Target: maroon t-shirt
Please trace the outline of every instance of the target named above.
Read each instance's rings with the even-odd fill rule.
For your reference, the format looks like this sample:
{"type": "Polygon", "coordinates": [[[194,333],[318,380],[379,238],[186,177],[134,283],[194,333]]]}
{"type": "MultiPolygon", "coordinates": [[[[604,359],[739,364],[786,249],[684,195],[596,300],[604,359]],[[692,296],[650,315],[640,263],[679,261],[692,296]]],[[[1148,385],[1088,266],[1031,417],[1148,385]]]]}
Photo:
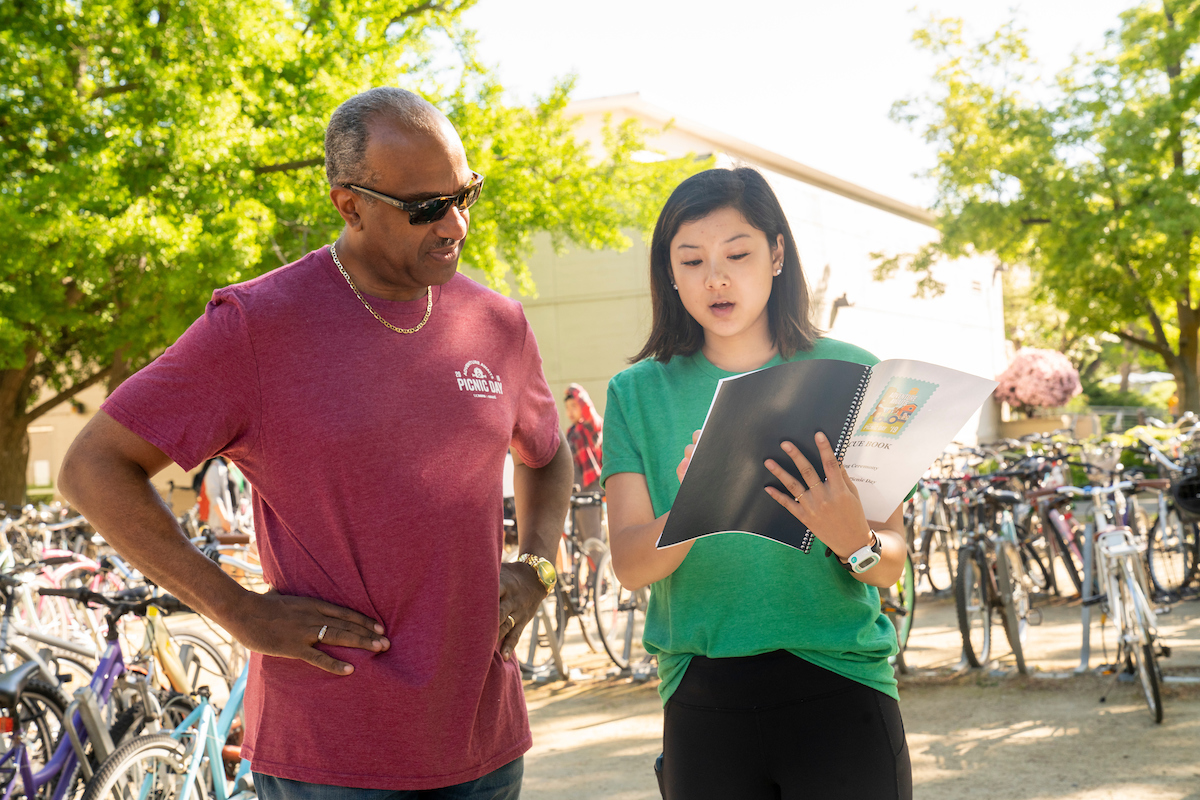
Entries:
{"type": "MultiPolygon", "coordinates": [[[[432,314],[420,332],[401,336],[369,315],[323,249],[250,282],[217,290],[203,315],[161,357],[119,386],[102,409],[188,470],[219,453],[235,461],[253,485],[255,523],[265,579],[283,594],[321,598],[380,620],[392,645],[385,653],[327,646],[328,653],[356,666],[352,676],[334,676],[298,660],[253,655],[245,702],[246,734],[243,752],[258,772],[307,782],[379,789],[431,789],[473,780],[519,757],[532,744],[517,663],[502,661],[497,648],[499,566],[502,552],[502,468],[510,443],[530,467],[545,466],[559,447],[558,416],[522,306],[459,275],[435,290],[432,314]]],[[[414,327],[425,314],[425,296],[407,303],[368,298],[378,313],[398,327],[414,327]]]]}

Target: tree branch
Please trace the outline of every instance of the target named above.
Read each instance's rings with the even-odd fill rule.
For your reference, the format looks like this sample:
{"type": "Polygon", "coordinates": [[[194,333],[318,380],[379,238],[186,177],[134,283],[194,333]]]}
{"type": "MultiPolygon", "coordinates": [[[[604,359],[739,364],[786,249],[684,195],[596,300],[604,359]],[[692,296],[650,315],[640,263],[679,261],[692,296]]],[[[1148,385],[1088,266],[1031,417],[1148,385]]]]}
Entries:
{"type": "MultiPolygon", "coordinates": [[[[1170,347],[1170,343],[1161,320],[1149,299],[1138,292],[1137,297],[1137,302],[1144,306],[1155,335],[1156,342],[1153,348],[1146,344],[1139,345],[1161,354],[1170,361],[1176,355],[1170,347]]],[[[1140,277],[1132,265],[1126,261],[1122,261],[1119,265],[1132,282],[1131,290],[1136,292],[1140,277]]],[[[1117,332],[1116,335],[1127,338],[1125,334],[1117,332]]],[[[1127,339],[1133,343],[1134,338],[1127,339]]]]}
{"type": "Polygon", "coordinates": [[[77,382],[67,389],[40,404],[24,414],[19,422],[27,425],[56,406],[70,399],[86,389],[107,378],[113,369],[112,364],[87,378],[77,382]]]}
{"type": "Polygon", "coordinates": [[[322,0],[310,16],[300,36],[305,36],[313,27],[315,22],[322,17],[328,12],[329,0],[322,0]]]}
{"type": "Polygon", "coordinates": [[[253,168],[254,173],[258,175],[277,172],[290,171],[324,164],[325,160],[322,156],[321,158],[317,158],[287,162],[253,168]]]}
{"type": "Polygon", "coordinates": [[[1143,297],[1141,300],[1146,309],[1147,314],[1153,330],[1158,349],[1155,351],[1160,353],[1169,360],[1175,357],[1175,353],[1171,348],[1165,329],[1160,318],[1149,299],[1143,297]]]}
{"type": "Polygon", "coordinates": [[[388,25],[394,24],[428,11],[442,11],[446,9],[446,4],[437,0],[427,0],[425,2],[406,10],[389,20],[388,25]]]}
{"type": "Polygon", "coordinates": [[[1161,355],[1170,363],[1176,358],[1175,353],[1167,346],[1163,346],[1158,344],[1122,331],[1114,331],[1113,333],[1123,340],[1135,345],[1152,351],[1161,355]]]}
{"type": "Polygon", "coordinates": [[[142,84],[134,82],[130,82],[124,84],[112,86],[100,87],[93,91],[89,99],[93,100],[140,89],[142,84]]]}

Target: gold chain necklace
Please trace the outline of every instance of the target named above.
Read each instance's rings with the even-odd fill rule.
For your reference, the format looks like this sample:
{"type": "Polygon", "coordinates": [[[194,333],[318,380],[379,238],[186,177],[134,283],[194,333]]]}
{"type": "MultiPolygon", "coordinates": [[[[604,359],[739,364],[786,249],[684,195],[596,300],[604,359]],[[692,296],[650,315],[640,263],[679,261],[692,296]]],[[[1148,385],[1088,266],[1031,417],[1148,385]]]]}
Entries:
{"type": "Polygon", "coordinates": [[[335,264],[355,294],[369,312],[381,323],[392,331],[402,334],[412,334],[420,330],[430,318],[432,307],[432,286],[427,287],[427,307],[424,317],[418,325],[410,329],[400,328],[391,324],[377,313],[359,291],[338,258],[333,244],[329,246],[331,255],[335,264]]]}

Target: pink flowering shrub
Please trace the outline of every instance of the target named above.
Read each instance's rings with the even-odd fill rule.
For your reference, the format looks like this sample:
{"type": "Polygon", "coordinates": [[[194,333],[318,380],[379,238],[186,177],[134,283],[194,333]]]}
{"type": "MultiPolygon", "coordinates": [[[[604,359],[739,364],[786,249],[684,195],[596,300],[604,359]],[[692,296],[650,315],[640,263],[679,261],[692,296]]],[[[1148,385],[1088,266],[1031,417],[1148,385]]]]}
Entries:
{"type": "Polygon", "coordinates": [[[1035,407],[1060,407],[1082,391],[1078,372],[1063,354],[1052,350],[1025,348],[1020,350],[1003,373],[996,378],[999,384],[995,391],[996,398],[1029,415],[1035,407]]]}

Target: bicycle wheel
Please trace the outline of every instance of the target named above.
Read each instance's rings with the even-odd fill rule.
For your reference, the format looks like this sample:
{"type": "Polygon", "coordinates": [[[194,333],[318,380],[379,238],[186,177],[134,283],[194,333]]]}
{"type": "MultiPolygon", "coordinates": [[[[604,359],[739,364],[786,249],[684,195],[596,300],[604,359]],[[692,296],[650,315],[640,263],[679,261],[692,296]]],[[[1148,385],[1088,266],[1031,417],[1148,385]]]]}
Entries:
{"type": "MultiPolygon", "coordinates": [[[[21,695],[16,712],[11,719],[13,723],[11,731],[0,734],[0,745],[5,753],[13,746],[15,733],[19,731],[26,748],[34,773],[38,772],[50,760],[62,730],[63,719],[68,700],[58,688],[39,679],[32,679],[26,685],[21,695]]],[[[0,766],[0,786],[8,786],[11,781],[16,779],[16,764],[10,761],[0,766]]]]}
{"type": "Polygon", "coordinates": [[[991,641],[991,600],[985,572],[986,564],[977,547],[969,545],[960,549],[958,553],[958,568],[955,581],[955,601],[959,627],[963,642],[963,651],[968,664],[979,669],[989,662],[991,641]]]}
{"type": "Polygon", "coordinates": [[[896,628],[899,647],[901,652],[905,649],[912,627],[915,614],[916,597],[915,580],[915,571],[911,555],[906,557],[904,569],[897,583],[887,590],[892,601],[897,610],[891,619],[896,628]]]}
{"type": "Polygon", "coordinates": [[[1144,617],[1148,604],[1135,578],[1125,568],[1121,586],[1122,602],[1126,610],[1126,631],[1122,632],[1127,639],[1129,658],[1132,662],[1131,666],[1138,676],[1149,710],[1156,723],[1161,723],[1163,718],[1163,708],[1161,696],[1161,671],[1154,652],[1155,635],[1144,617]]]}
{"type": "MultiPolygon", "coordinates": [[[[117,713],[109,730],[110,736],[115,745],[119,746],[146,733],[146,727],[151,721],[147,714],[140,698],[117,713]]],[[[180,725],[195,708],[195,703],[191,697],[171,690],[153,689],[161,708],[161,715],[156,722],[161,729],[169,731],[180,725]]]]}
{"type": "Polygon", "coordinates": [[[593,641],[592,626],[595,620],[594,604],[600,565],[609,552],[607,544],[594,538],[585,540],[577,567],[576,581],[578,596],[576,607],[580,627],[585,643],[592,653],[599,652],[593,641]]]}
{"type": "Polygon", "coordinates": [[[171,632],[171,637],[179,647],[179,656],[192,687],[211,686],[213,681],[219,681],[226,696],[231,689],[238,676],[232,669],[218,647],[201,635],[193,633],[171,632]]]}
{"type": "Polygon", "coordinates": [[[556,669],[551,642],[552,636],[557,647],[561,648],[564,641],[567,618],[567,603],[560,585],[556,584],[554,589],[542,602],[537,613],[527,625],[514,651],[519,660],[519,664],[523,677],[527,679],[542,678],[556,669]]]}
{"type": "Polygon", "coordinates": [[[1033,587],[1042,592],[1049,592],[1055,585],[1050,567],[1046,566],[1049,562],[1040,555],[1034,545],[1028,541],[1023,541],[1020,546],[1019,553],[1023,569],[1028,576],[1033,587]]]}
{"type": "MultiPolygon", "coordinates": [[[[1073,532],[1068,540],[1054,523],[1048,526],[1051,532],[1054,550],[1061,560],[1077,594],[1082,594],[1082,577],[1084,573],[1082,555],[1077,545],[1078,540],[1073,532]]],[[[1052,558],[1050,569],[1054,568],[1052,558]]]]}
{"type": "Polygon", "coordinates": [[[1159,514],[1149,532],[1146,559],[1151,579],[1155,590],[1170,597],[1176,597],[1188,585],[1195,573],[1197,561],[1197,547],[1200,542],[1196,524],[1182,519],[1177,509],[1171,506],[1165,516],[1159,514]]]}
{"type": "Polygon", "coordinates": [[[934,508],[932,525],[928,526],[923,533],[922,542],[922,560],[925,565],[925,576],[933,592],[941,592],[953,587],[955,574],[954,557],[955,553],[952,541],[953,533],[950,528],[948,515],[944,506],[939,501],[934,508]]]}
{"type": "MultiPolygon", "coordinates": [[[[135,738],[118,748],[102,765],[85,787],[81,800],[98,800],[102,798],[114,800],[168,800],[182,796],[188,763],[186,745],[167,734],[153,734],[135,738]]],[[[205,784],[205,770],[200,769],[195,778],[193,797],[207,798],[207,788],[205,784]]]]}
{"type": "Polygon", "coordinates": [[[612,566],[611,553],[605,553],[597,570],[594,594],[595,614],[603,646],[615,664],[622,669],[628,669],[636,651],[642,648],[642,632],[650,590],[642,588],[632,592],[621,585],[612,566]]]}
{"type": "Polygon", "coordinates": [[[1020,556],[1012,545],[1006,542],[999,542],[996,556],[997,568],[997,587],[1002,605],[1004,629],[1012,650],[1019,674],[1026,674],[1023,646],[1027,638],[1028,622],[1029,597],[1022,580],[1023,572],[1020,562],[1020,556]]]}
{"type": "Polygon", "coordinates": [[[1163,718],[1163,708],[1160,691],[1161,679],[1161,672],[1152,645],[1146,644],[1137,648],[1135,657],[1137,670],[1150,711],[1156,723],[1161,723],[1163,718]]]}

